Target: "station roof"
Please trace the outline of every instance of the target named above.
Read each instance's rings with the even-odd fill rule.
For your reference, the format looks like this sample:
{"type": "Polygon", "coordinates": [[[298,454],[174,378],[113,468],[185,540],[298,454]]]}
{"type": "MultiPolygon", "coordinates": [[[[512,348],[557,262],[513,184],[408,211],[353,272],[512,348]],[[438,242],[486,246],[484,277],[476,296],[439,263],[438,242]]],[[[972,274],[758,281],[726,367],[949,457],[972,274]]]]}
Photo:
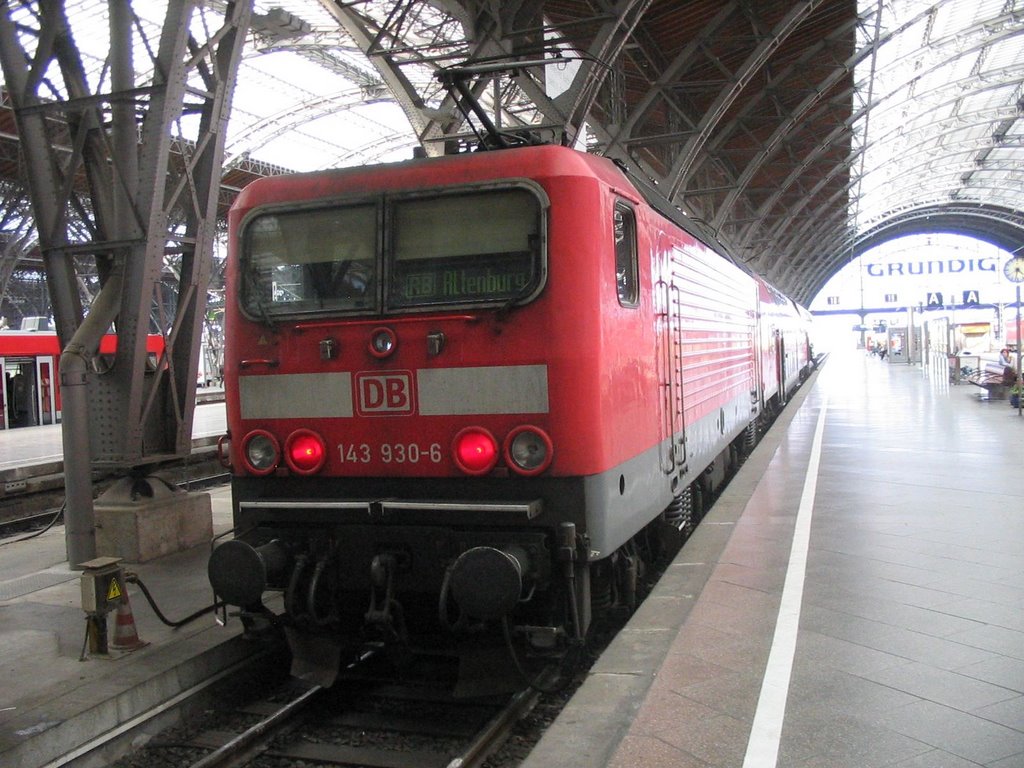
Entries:
{"type": "MultiPolygon", "coordinates": [[[[251,38],[238,78],[226,149],[224,199],[257,175],[408,158],[417,145],[438,154],[448,138],[467,135],[467,126],[434,73],[441,68],[519,59],[518,70],[474,75],[470,86],[500,128],[525,129],[623,160],[734,257],[807,304],[830,277],[867,247],[901,233],[946,231],[972,235],[1013,251],[1024,245],[1024,2],[1020,0],[878,0],[757,0],[515,0],[498,3],[487,0],[255,0],[251,38]]],[[[80,18],[103,18],[106,0],[76,0],[80,18]]],[[[137,14],[154,13],[154,29],[160,24],[162,2],[135,3],[137,14]]],[[[0,162],[15,162],[9,147],[0,147],[0,162]]],[[[0,113],[0,134],[11,137],[6,115],[0,113]]]]}

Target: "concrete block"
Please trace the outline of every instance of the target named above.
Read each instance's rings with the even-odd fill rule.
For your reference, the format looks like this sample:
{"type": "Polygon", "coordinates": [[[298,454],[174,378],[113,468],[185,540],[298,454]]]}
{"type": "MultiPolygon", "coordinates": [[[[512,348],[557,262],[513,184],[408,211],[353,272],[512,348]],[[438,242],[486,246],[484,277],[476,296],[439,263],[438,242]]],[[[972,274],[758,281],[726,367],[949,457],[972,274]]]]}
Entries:
{"type": "Polygon", "coordinates": [[[95,506],[97,555],[119,557],[128,562],[142,562],[187,549],[210,540],[212,536],[212,506],[209,494],[204,492],[184,492],[157,477],[126,478],[116,483],[96,500],[95,506]]]}

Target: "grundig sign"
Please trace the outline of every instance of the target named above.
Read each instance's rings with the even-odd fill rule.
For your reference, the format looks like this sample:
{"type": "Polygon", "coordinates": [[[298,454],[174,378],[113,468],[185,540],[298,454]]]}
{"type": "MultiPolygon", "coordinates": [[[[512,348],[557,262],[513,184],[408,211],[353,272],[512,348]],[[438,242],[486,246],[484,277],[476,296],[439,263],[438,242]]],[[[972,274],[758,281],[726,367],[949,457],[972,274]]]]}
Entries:
{"type": "Polygon", "coordinates": [[[892,262],[884,264],[874,263],[866,265],[866,271],[869,276],[889,278],[899,276],[913,276],[986,272],[997,273],[997,263],[995,258],[989,257],[979,257],[979,258],[897,262],[892,262]]]}

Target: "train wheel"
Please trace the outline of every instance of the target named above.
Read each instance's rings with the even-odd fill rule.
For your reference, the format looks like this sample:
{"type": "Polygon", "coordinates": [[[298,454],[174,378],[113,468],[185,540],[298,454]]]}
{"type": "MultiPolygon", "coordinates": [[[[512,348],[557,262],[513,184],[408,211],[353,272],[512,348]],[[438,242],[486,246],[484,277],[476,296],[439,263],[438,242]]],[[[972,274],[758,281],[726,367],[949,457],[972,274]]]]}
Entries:
{"type": "Polygon", "coordinates": [[[692,492],[692,518],[694,527],[702,520],[706,512],[706,499],[708,494],[700,483],[696,483],[691,486],[692,492]]]}
{"type": "Polygon", "coordinates": [[[695,525],[693,510],[693,496],[691,487],[687,486],[680,494],[676,495],[660,517],[654,523],[653,538],[656,543],[656,552],[652,554],[652,559],[667,561],[675,555],[693,532],[695,525]]]}
{"type": "Polygon", "coordinates": [[[743,456],[745,458],[751,454],[756,446],[758,439],[756,421],[751,421],[747,426],[743,438],[743,456]]]}

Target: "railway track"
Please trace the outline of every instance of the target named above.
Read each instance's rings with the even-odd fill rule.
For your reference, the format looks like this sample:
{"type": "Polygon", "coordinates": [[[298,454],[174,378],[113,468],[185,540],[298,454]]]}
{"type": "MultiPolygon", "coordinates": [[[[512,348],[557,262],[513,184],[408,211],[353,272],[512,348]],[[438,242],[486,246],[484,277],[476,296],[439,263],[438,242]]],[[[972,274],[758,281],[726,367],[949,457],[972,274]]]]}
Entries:
{"type": "Polygon", "coordinates": [[[505,699],[467,702],[440,696],[431,696],[414,688],[393,685],[367,692],[345,692],[347,703],[331,702],[338,694],[313,688],[287,707],[274,711],[249,729],[252,736],[235,736],[211,754],[192,764],[192,768],[218,768],[245,765],[259,755],[280,765],[282,760],[298,764],[385,768],[471,768],[480,764],[502,741],[514,723],[536,702],[537,694],[526,690],[505,699]],[[328,707],[331,714],[311,712],[318,701],[328,707]]]}
{"type": "Polygon", "coordinates": [[[116,768],[171,765],[195,768],[233,768],[237,766],[336,766],[357,768],[472,768],[480,765],[509,735],[513,727],[536,705],[540,694],[532,689],[465,699],[453,695],[450,680],[393,681],[356,678],[337,682],[330,690],[289,680],[266,695],[231,707],[211,710],[149,743],[143,750],[120,761],[116,768]]]}

